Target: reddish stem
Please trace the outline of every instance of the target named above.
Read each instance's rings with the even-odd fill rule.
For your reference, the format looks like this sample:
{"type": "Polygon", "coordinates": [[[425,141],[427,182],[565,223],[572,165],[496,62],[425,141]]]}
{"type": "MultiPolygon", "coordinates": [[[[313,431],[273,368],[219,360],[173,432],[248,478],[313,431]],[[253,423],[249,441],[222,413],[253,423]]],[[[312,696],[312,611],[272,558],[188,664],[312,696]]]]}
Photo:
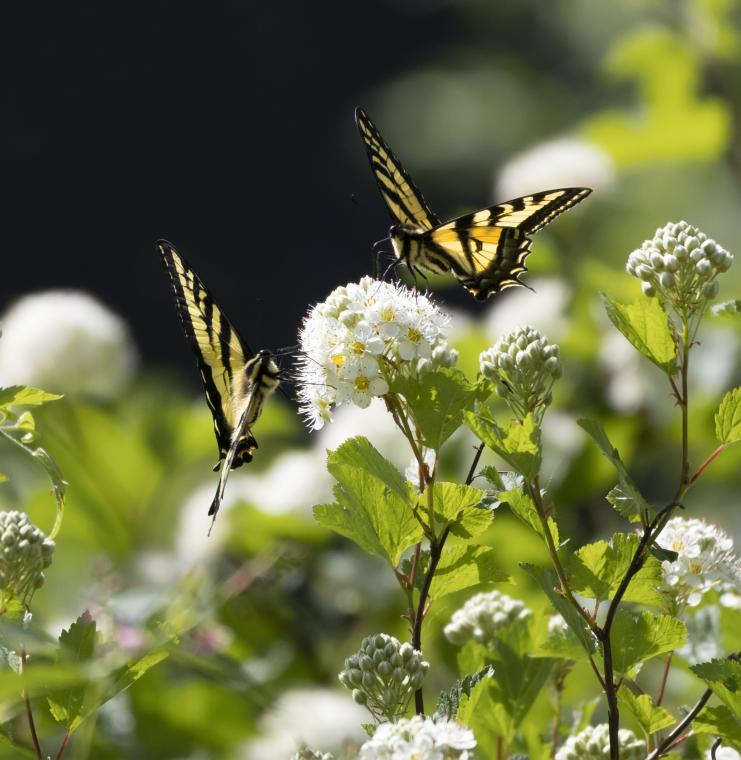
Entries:
{"type": "Polygon", "coordinates": [[[700,466],[690,479],[688,484],[692,484],[717,457],[724,451],[728,444],[721,444],[700,466]]]}

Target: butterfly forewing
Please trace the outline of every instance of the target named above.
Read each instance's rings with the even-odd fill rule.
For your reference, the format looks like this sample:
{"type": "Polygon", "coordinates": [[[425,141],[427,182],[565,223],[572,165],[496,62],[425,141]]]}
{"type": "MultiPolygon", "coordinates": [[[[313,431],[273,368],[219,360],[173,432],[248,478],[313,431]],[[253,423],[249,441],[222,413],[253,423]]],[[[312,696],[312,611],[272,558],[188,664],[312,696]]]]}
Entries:
{"type": "Polygon", "coordinates": [[[186,336],[196,356],[209,408],[212,412],[220,459],[225,457],[232,443],[232,437],[249,389],[244,382],[244,369],[246,361],[253,355],[198,276],[172,245],[166,241],[158,241],[157,247],[169,276],[175,297],[177,310],[186,336]]]}
{"type": "Polygon", "coordinates": [[[371,167],[384,200],[396,224],[407,224],[426,229],[431,229],[439,224],[438,218],[434,215],[424,198],[398,160],[383,139],[371,119],[363,109],[357,108],[355,113],[357,125],[366,148],[371,167]]]}

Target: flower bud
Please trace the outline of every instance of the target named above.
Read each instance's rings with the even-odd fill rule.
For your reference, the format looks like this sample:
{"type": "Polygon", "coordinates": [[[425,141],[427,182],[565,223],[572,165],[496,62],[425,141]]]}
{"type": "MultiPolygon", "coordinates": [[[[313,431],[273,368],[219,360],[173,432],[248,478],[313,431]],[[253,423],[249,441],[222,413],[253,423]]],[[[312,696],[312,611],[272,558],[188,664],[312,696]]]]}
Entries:
{"type": "Polygon", "coordinates": [[[408,643],[401,644],[397,639],[386,634],[377,634],[365,638],[361,644],[360,652],[346,659],[344,668],[338,675],[341,684],[347,688],[353,688],[353,698],[357,703],[365,705],[376,720],[396,720],[404,714],[415,690],[420,686],[430,665],[422,659],[421,653],[417,651],[408,643]],[[370,668],[361,670],[352,668],[349,664],[357,662],[370,668]]]}
{"type": "Polygon", "coordinates": [[[44,584],[44,570],[50,566],[55,545],[53,541],[47,539],[44,533],[30,522],[26,514],[18,511],[0,512],[0,543],[2,547],[0,554],[0,575],[3,579],[2,588],[2,595],[5,603],[11,599],[16,599],[25,604],[29,602],[34,592],[44,584]]]}
{"type": "Polygon", "coordinates": [[[315,751],[307,747],[295,752],[291,759],[292,760],[334,760],[334,756],[330,753],[324,753],[315,751]]]}

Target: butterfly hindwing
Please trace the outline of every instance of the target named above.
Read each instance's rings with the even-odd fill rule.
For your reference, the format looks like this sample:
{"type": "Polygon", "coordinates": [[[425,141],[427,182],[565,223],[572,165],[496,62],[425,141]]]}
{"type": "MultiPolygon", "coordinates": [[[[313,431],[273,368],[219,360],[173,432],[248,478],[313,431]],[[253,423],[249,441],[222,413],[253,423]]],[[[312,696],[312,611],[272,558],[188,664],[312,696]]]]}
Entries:
{"type": "Polygon", "coordinates": [[[406,171],[385,142],[367,113],[361,108],[357,108],[355,113],[357,125],[366,148],[371,167],[384,200],[396,224],[408,224],[431,229],[439,224],[439,220],[434,214],[406,171]]]}
{"type": "Polygon", "coordinates": [[[424,234],[420,244],[419,264],[423,266],[426,250],[446,259],[453,273],[475,297],[482,299],[507,287],[522,284],[518,278],[526,269],[524,261],[530,252],[531,236],[561,213],[586,197],[591,191],[585,188],[561,188],[537,193],[508,201],[458,218],[437,227],[424,234]]]}
{"type": "MultiPolygon", "coordinates": [[[[172,286],[181,323],[189,343],[196,356],[208,404],[213,416],[220,461],[225,458],[233,443],[233,437],[249,387],[244,380],[245,364],[253,355],[204,284],[170,242],[159,240],[157,246],[172,286]]],[[[243,437],[239,443],[234,466],[251,460],[251,452],[257,445],[250,434],[243,437]]]]}

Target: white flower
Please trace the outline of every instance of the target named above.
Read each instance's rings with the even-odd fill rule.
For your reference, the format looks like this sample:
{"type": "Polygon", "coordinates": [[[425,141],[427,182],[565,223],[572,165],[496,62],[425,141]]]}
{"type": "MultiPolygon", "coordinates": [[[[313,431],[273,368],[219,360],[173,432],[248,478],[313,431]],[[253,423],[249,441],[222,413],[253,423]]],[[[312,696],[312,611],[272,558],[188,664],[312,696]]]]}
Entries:
{"type": "Polygon", "coordinates": [[[448,349],[445,336],[450,320],[425,296],[407,288],[364,277],[359,282],[336,288],[325,301],[314,306],[305,319],[300,334],[302,357],[300,362],[298,395],[301,411],[313,429],[318,429],[331,420],[334,407],[349,403],[365,409],[373,399],[388,394],[390,377],[396,372],[417,372],[421,362],[426,369],[432,365],[449,366],[455,359],[455,354],[448,349]]]}
{"type": "Polygon", "coordinates": [[[544,142],[514,156],[499,172],[495,196],[502,199],[514,198],[546,189],[566,187],[588,187],[594,189],[605,188],[613,182],[615,175],[615,167],[610,157],[600,148],[593,144],[577,138],[559,138],[544,142]]]}
{"type": "MultiPolygon", "coordinates": [[[[715,760],[741,760],[741,755],[731,747],[721,746],[715,751],[715,760]]],[[[705,754],[705,760],[713,760],[710,749],[705,754]]]]}
{"type": "Polygon", "coordinates": [[[260,720],[261,736],[247,743],[241,756],[245,760],[259,760],[287,758],[304,747],[320,747],[323,751],[339,755],[343,746],[348,743],[360,743],[366,735],[361,726],[367,719],[367,712],[353,702],[350,696],[333,690],[316,688],[305,688],[284,692],[260,720]]]}
{"type": "Polygon", "coordinates": [[[364,743],[360,749],[359,760],[470,760],[472,754],[468,751],[475,748],[476,741],[471,730],[457,723],[443,719],[436,721],[428,717],[415,716],[410,719],[403,719],[397,722],[381,724],[374,733],[373,737],[364,743]]]}
{"type": "Polygon", "coordinates": [[[520,600],[516,600],[498,591],[479,593],[468,599],[462,608],[454,612],[451,621],[444,629],[445,636],[455,645],[461,647],[471,640],[486,645],[492,644],[500,630],[529,617],[532,613],[520,600]]]}
{"type": "Polygon", "coordinates": [[[122,319],[89,294],[71,291],[48,291],[23,297],[7,310],[0,320],[0,385],[25,384],[38,386],[48,391],[110,399],[120,394],[131,378],[136,365],[136,352],[127,326],[122,319]]]}
{"type": "Polygon", "coordinates": [[[705,593],[714,588],[721,593],[721,602],[726,601],[730,607],[741,588],[741,565],[735,555],[733,540],[719,528],[700,519],[688,519],[676,517],[669,520],[657,539],[657,544],[663,548],[678,553],[677,559],[672,562],[665,559],[662,563],[663,593],[678,607],[697,607],[705,593]]]}
{"type": "MultiPolygon", "coordinates": [[[[602,724],[595,726],[588,726],[578,734],[568,738],[564,744],[555,755],[555,760],[598,760],[602,758],[606,760],[610,757],[609,744],[609,729],[607,724],[602,724]]],[[[644,757],[646,753],[645,744],[628,729],[620,729],[618,735],[621,760],[637,760],[644,757]]]]}

